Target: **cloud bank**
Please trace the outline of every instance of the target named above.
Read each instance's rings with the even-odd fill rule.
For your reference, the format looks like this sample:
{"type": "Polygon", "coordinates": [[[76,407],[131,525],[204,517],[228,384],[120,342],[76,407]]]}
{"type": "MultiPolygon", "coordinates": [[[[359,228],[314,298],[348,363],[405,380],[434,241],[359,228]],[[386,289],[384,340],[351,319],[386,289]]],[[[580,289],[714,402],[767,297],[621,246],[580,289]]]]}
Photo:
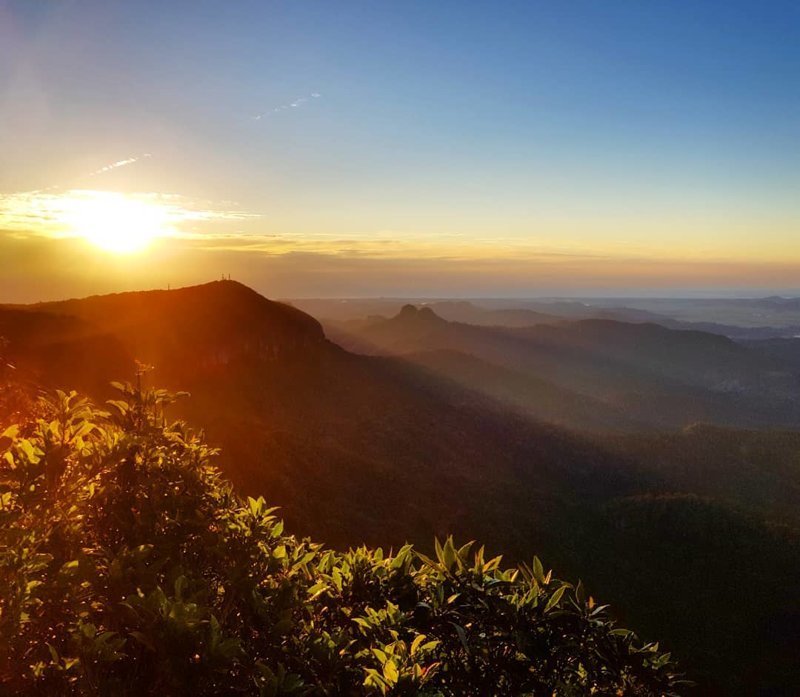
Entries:
{"type": "Polygon", "coordinates": [[[613,295],[641,288],[669,295],[676,290],[734,288],[797,289],[800,267],[799,263],[691,262],[680,260],[618,258],[573,254],[542,254],[537,257],[508,254],[485,258],[453,255],[424,257],[414,255],[412,250],[395,247],[393,255],[379,255],[345,240],[325,250],[289,236],[191,235],[158,239],[146,253],[136,256],[117,257],[100,252],[80,238],[54,238],[0,230],[0,256],[4,263],[4,273],[0,275],[0,303],[27,302],[121,291],[203,283],[227,274],[269,297],[520,297],[532,295],[595,294],[613,295]]]}

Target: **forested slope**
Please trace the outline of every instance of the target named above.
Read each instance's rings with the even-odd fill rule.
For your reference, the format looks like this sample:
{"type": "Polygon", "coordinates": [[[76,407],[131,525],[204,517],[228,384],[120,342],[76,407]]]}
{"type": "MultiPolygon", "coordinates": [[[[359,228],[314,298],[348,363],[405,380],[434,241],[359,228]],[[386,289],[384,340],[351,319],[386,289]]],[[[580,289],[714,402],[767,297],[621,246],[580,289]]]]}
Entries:
{"type": "Polygon", "coordinates": [[[706,694],[794,694],[800,680],[793,652],[800,642],[789,630],[798,611],[795,595],[774,590],[798,586],[796,523],[789,516],[798,473],[791,436],[763,431],[757,437],[738,430],[706,438],[702,430],[611,438],[579,433],[534,420],[484,394],[397,358],[353,355],[328,341],[315,320],[234,283],[216,283],[177,291],[130,294],[30,307],[0,309],[0,319],[13,332],[7,351],[18,379],[30,385],[84,387],[101,400],[111,396],[107,381],[134,374],[134,357],[157,366],[147,379],[174,389],[189,389],[193,397],[175,406],[176,414],[205,429],[211,442],[223,447],[219,465],[241,493],[264,496],[279,507],[291,529],[341,549],[353,544],[400,546],[409,539],[431,554],[433,535],[481,540],[513,561],[525,561],[538,552],[563,576],[583,579],[592,593],[612,601],[614,614],[676,654],[706,694]],[[753,438],[748,457],[739,457],[736,447],[717,446],[753,438]],[[81,329],[30,331],[24,327],[46,322],[81,329]],[[728,546],[720,551],[718,520],[725,520],[728,546]],[[79,371],[73,362],[48,362],[53,355],[80,357],[79,371]],[[86,336],[106,337],[102,343],[87,343],[86,336]],[[748,553],[737,556],[733,551],[740,543],[748,553]]]}

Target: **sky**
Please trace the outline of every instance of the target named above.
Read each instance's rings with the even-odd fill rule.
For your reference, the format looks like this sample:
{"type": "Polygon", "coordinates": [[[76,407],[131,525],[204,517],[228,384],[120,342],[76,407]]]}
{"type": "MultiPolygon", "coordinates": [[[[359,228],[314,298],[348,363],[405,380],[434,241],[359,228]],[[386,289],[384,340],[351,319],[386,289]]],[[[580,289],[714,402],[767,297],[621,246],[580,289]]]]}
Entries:
{"type": "Polygon", "coordinates": [[[755,294],[777,291],[800,293],[800,4],[795,2],[607,1],[601,2],[251,1],[0,0],[0,302],[23,302],[129,289],[194,284],[229,274],[271,297],[616,295],[755,294]]]}

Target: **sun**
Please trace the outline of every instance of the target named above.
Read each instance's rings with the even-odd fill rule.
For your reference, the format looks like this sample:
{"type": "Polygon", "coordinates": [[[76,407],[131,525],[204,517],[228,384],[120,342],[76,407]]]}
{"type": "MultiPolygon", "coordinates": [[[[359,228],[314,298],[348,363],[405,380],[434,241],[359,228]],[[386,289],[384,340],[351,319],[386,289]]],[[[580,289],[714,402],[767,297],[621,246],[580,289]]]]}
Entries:
{"type": "Polygon", "coordinates": [[[171,233],[168,208],[117,192],[87,191],[71,197],[64,205],[63,220],[72,234],[83,238],[100,249],[118,254],[129,254],[144,250],[157,238],[167,236],[171,233]]]}

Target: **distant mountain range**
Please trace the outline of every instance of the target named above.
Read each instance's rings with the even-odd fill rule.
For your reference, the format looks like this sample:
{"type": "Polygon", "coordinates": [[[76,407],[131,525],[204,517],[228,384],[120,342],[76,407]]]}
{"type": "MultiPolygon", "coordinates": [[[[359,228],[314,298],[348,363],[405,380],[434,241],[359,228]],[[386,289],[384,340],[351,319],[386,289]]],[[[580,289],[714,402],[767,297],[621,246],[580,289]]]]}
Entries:
{"type": "MultiPolygon", "coordinates": [[[[297,309],[267,299],[233,281],[176,290],[128,293],[28,306],[0,306],[0,335],[8,338],[8,356],[23,383],[86,389],[100,399],[110,395],[107,381],[133,376],[134,358],[154,365],[153,383],[193,393],[176,412],[206,430],[210,441],[223,447],[221,466],[241,490],[265,495],[298,531],[335,545],[417,542],[424,548],[435,534],[480,540],[515,560],[541,554],[562,576],[582,577],[596,596],[613,603],[621,617],[646,637],[661,637],[702,684],[702,694],[757,694],[760,688],[785,691],[800,683],[798,664],[800,601],[790,590],[800,584],[800,515],[791,503],[800,489],[800,434],[697,426],[681,431],[667,429],[700,420],[761,425],[792,424],[795,363],[779,355],[710,334],[604,320],[570,322],[543,317],[534,326],[497,327],[494,314],[480,326],[444,320],[434,307],[405,307],[394,317],[324,325],[297,309]]],[[[448,306],[463,319],[470,308],[448,306]]],[[[506,321],[523,321],[518,313],[503,313],[506,321]]]]}
{"type": "Polygon", "coordinates": [[[482,326],[504,326],[517,327],[568,320],[605,319],[633,323],[653,323],[672,329],[696,330],[744,340],[800,337],[800,298],[773,298],[733,300],[674,300],[598,299],[582,301],[568,300],[440,300],[362,299],[343,300],[313,299],[293,300],[289,303],[310,313],[324,322],[363,319],[370,316],[388,317],[397,314],[404,304],[430,307],[443,319],[482,326]]]}
{"type": "Polygon", "coordinates": [[[446,321],[434,312],[434,306],[406,306],[392,319],[375,318],[326,324],[327,333],[344,347],[364,353],[403,356],[457,382],[514,405],[537,418],[572,427],[629,431],[645,428],[674,428],[701,421],[740,426],[791,426],[800,422],[800,370],[785,356],[746,347],[721,336],[698,331],[670,330],[655,324],[597,320],[561,321],[524,327],[484,326],[446,321]]]}

